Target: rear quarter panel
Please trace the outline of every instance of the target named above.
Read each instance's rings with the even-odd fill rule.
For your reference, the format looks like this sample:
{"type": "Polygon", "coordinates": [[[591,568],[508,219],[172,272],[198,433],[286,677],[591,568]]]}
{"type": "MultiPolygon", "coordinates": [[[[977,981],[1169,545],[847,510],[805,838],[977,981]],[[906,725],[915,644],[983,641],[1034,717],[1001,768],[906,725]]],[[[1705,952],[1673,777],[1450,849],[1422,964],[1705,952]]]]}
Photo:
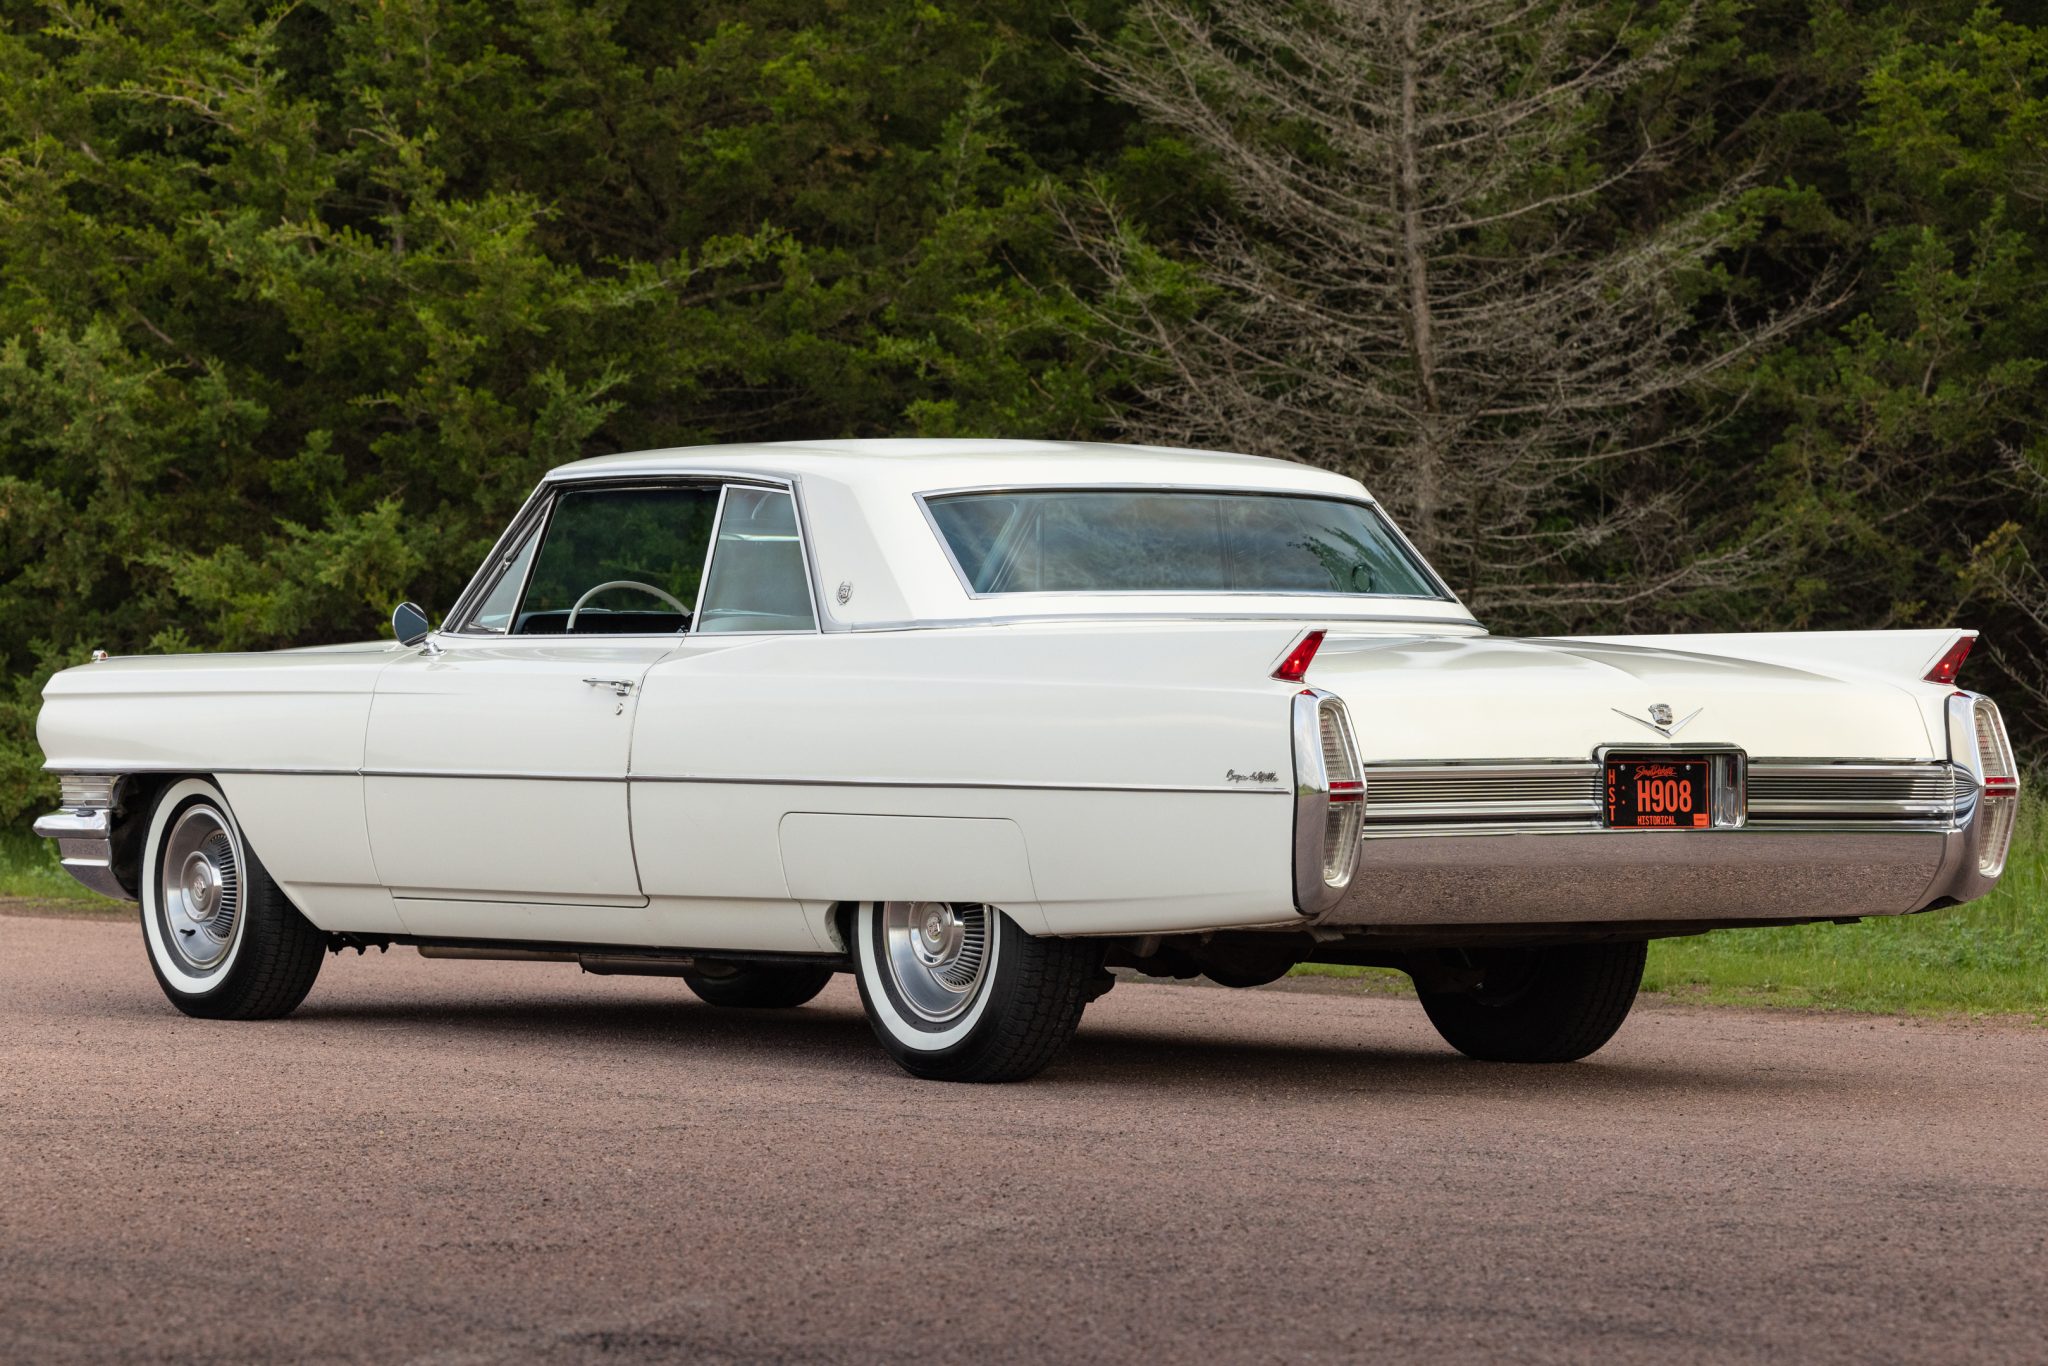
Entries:
{"type": "Polygon", "coordinates": [[[1286,687],[1266,675],[1300,628],[1293,624],[1196,628],[1090,623],[839,634],[768,639],[667,661],[650,670],[635,727],[632,796],[636,857],[649,895],[758,896],[771,885],[810,905],[888,897],[991,901],[1039,933],[1136,932],[1270,922],[1291,917],[1292,768],[1286,687]],[[987,890],[964,896],[975,863],[987,863],[987,890]]]}

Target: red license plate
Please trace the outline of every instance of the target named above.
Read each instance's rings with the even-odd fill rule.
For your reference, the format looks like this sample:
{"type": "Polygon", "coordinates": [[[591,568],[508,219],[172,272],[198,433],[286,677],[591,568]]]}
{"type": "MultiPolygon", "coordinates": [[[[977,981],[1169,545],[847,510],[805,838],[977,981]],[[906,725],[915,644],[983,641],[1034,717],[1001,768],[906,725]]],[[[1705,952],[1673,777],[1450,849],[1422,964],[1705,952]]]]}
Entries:
{"type": "Polygon", "coordinates": [[[1640,828],[1704,829],[1712,826],[1710,761],[1703,757],[1660,756],[1652,758],[1609,758],[1605,764],[1603,806],[1606,824],[1611,827],[1640,828]]]}

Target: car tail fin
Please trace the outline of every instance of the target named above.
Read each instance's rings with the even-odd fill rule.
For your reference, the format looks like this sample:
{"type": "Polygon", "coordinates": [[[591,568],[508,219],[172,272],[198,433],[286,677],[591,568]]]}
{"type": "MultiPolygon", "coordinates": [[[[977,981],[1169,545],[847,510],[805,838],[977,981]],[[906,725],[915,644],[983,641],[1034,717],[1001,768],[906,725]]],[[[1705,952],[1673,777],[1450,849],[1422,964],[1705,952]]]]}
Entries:
{"type": "Polygon", "coordinates": [[[1327,634],[1324,629],[1315,629],[1307,632],[1296,642],[1271,675],[1274,679],[1290,683],[1301,683],[1308,669],[1327,634]]]}
{"type": "Polygon", "coordinates": [[[1953,686],[1957,681],[1958,675],[1975,642],[1975,634],[1963,634],[1939,658],[1925,675],[1925,681],[1953,686]]]}

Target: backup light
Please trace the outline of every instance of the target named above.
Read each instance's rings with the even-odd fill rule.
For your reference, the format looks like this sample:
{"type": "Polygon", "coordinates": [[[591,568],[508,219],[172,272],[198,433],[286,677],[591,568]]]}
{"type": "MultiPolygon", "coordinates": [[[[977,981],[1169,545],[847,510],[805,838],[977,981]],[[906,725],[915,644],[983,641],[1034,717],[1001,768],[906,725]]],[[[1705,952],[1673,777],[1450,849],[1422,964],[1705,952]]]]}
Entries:
{"type": "Polygon", "coordinates": [[[2013,753],[1997,707],[1987,699],[1979,698],[1972,703],[1975,737],[1983,783],[1985,832],[1979,847],[1979,872],[1988,877],[1997,876],[2004,868],[2017,822],[2018,800],[2018,775],[2013,753]]]}
{"type": "Polygon", "coordinates": [[[1977,870],[1984,879],[1997,878],[2004,869],[2017,822],[2020,775],[1999,709],[1989,698],[1959,690],[1948,698],[1947,711],[1950,760],[1975,789],[1977,870]]]}
{"type": "Polygon", "coordinates": [[[1325,819],[1323,859],[1323,880],[1327,886],[1338,890],[1348,886],[1357,863],[1364,811],[1365,783],[1359,765],[1347,715],[1341,703],[1332,697],[1319,700],[1317,711],[1328,803],[1325,819]]]}

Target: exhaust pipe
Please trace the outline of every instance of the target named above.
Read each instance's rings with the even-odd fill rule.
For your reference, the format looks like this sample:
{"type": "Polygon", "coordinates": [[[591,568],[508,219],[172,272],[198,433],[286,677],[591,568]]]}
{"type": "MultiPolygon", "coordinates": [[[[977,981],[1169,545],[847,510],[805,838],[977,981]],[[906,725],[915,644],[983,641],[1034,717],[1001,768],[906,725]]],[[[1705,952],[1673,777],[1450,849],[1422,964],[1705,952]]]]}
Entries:
{"type": "Polygon", "coordinates": [[[682,976],[694,971],[694,959],[686,957],[625,956],[584,954],[576,956],[584,972],[595,975],[625,975],[682,976]]]}
{"type": "Polygon", "coordinates": [[[508,948],[452,946],[447,945],[423,944],[416,947],[418,952],[423,958],[442,959],[551,962],[574,962],[578,958],[575,953],[508,948]]]}
{"type": "Polygon", "coordinates": [[[533,950],[508,947],[423,944],[416,947],[421,957],[435,959],[566,963],[578,963],[584,971],[596,975],[682,976],[695,970],[695,959],[686,956],[583,953],[568,951],[533,950]]]}

